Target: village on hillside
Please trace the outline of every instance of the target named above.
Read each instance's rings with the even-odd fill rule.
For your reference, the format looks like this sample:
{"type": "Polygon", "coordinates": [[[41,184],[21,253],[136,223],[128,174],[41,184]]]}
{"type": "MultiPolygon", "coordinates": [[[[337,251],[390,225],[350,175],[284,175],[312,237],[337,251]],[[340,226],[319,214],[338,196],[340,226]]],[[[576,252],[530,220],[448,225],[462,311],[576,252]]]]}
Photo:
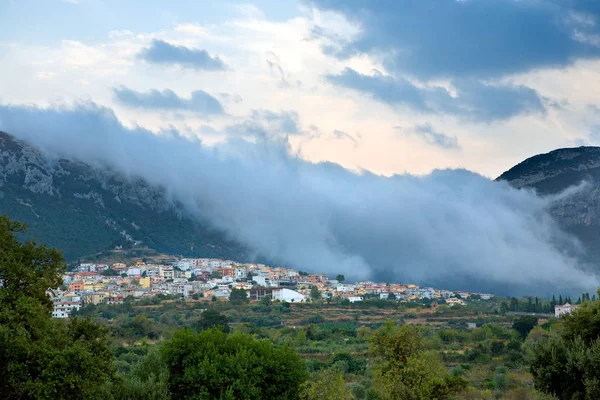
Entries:
{"type": "MultiPolygon", "coordinates": [[[[129,266],[122,263],[108,264],[81,263],[75,271],[67,272],[63,277],[64,285],[57,291],[51,294],[54,305],[53,318],[68,318],[73,310],[79,310],[84,304],[111,304],[122,303],[127,298],[139,299],[160,295],[176,295],[184,298],[228,301],[232,289],[245,289],[250,301],[258,301],[269,295],[272,300],[290,303],[312,301],[311,290],[315,286],[324,300],[337,298],[351,302],[358,302],[370,298],[375,298],[400,301],[411,301],[425,299],[443,299],[449,305],[466,305],[464,300],[475,294],[459,291],[442,290],[410,284],[362,282],[345,283],[342,274],[333,279],[324,274],[311,274],[282,267],[271,267],[261,264],[240,263],[229,260],[202,258],[183,258],[171,265],[156,265],[139,262],[129,266]]],[[[491,294],[475,293],[482,300],[493,298],[491,294]]]]}

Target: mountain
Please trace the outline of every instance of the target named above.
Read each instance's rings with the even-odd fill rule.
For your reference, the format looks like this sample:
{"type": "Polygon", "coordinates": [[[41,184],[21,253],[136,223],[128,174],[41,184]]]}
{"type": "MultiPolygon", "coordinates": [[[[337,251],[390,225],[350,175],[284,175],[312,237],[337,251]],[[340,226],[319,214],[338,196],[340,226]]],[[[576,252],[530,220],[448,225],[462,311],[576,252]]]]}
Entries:
{"type": "Polygon", "coordinates": [[[35,147],[18,140],[4,132],[0,132],[0,214],[6,214],[11,218],[27,223],[29,229],[28,236],[48,245],[62,250],[68,261],[121,246],[128,247],[146,246],[162,253],[238,259],[248,259],[249,255],[243,247],[230,240],[222,233],[188,215],[180,204],[169,200],[164,189],[151,186],[141,179],[122,175],[105,167],[93,167],[83,162],[48,157],[35,147]]]}
{"type": "Polygon", "coordinates": [[[579,147],[554,150],[550,153],[537,155],[524,161],[505,172],[497,180],[506,180],[513,186],[519,188],[533,188],[539,194],[544,196],[562,194],[553,201],[550,207],[550,212],[560,224],[564,228],[578,237],[586,249],[590,261],[600,266],[600,208],[600,147],[579,147]],[[576,186],[576,190],[564,191],[576,186]]]}

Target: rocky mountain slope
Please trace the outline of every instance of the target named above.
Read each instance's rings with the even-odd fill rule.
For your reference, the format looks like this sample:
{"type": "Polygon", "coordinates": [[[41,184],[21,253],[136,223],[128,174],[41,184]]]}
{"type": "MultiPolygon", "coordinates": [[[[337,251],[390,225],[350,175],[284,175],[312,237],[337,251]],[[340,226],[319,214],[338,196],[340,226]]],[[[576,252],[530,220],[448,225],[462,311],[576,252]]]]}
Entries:
{"type": "Polygon", "coordinates": [[[215,257],[223,257],[244,259],[248,256],[242,247],[226,239],[225,235],[211,229],[187,215],[181,206],[168,201],[162,188],[149,187],[143,180],[128,178],[104,168],[94,168],[85,163],[63,159],[52,160],[33,147],[17,140],[7,133],[0,132],[0,213],[29,224],[29,236],[46,244],[63,250],[67,259],[72,260],[87,255],[119,246],[147,246],[163,253],[215,257]]]}
{"type": "Polygon", "coordinates": [[[567,230],[573,233],[579,238],[586,248],[591,261],[600,265],[600,147],[579,147],[559,149],[546,154],[537,155],[522,162],[502,174],[497,180],[505,180],[515,187],[526,187],[535,189],[540,195],[556,195],[563,192],[552,204],[550,211],[559,223],[567,230]]]}

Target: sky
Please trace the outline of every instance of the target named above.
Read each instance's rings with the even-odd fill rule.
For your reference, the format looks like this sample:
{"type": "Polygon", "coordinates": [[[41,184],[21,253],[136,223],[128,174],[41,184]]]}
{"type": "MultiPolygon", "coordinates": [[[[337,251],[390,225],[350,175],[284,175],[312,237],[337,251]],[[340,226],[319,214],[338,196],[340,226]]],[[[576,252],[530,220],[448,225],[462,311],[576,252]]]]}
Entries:
{"type": "MultiPolygon", "coordinates": [[[[571,243],[544,212],[549,200],[504,186],[491,186],[491,180],[528,157],[563,147],[600,144],[600,3],[590,0],[328,0],[230,1],[0,0],[0,128],[64,154],[98,162],[107,161],[168,188],[176,198],[212,211],[211,223],[240,241],[281,262],[308,264],[334,272],[333,264],[362,278],[392,268],[391,277],[424,281],[443,279],[522,281],[539,276],[538,267],[524,273],[522,263],[550,266],[552,280],[580,267],[557,243],[571,243]],[[178,183],[170,182],[177,174],[249,200],[243,210],[178,183]],[[165,163],[164,171],[138,167],[151,156],[165,163]],[[494,248],[503,254],[490,258],[478,250],[494,248]],[[232,188],[214,180],[214,176],[233,180],[232,188]],[[399,258],[406,261],[406,267],[391,267],[399,258]],[[333,188],[348,198],[334,200],[333,188]],[[201,156],[214,161],[209,165],[194,159],[201,156]],[[265,199],[280,199],[267,209],[265,199]],[[196,148],[196,157],[182,151],[196,148]],[[457,241],[457,231],[469,240],[457,241]],[[486,243],[473,243],[484,235],[486,243]],[[129,148],[144,149],[146,156],[129,148]],[[481,257],[490,265],[481,268],[481,257]],[[256,197],[257,186],[265,191],[256,197]]],[[[570,286],[578,286],[589,277],[575,274],[570,286]]]]}
{"type": "Polygon", "coordinates": [[[353,170],[366,170],[385,175],[400,173],[426,174],[437,168],[465,168],[493,178],[525,158],[557,148],[598,143],[600,76],[600,28],[597,24],[598,7],[594,1],[577,0],[357,1],[325,0],[236,2],[218,1],[0,0],[0,74],[11,79],[0,79],[0,103],[49,106],[91,102],[111,108],[126,126],[138,125],[156,132],[171,127],[210,143],[225,139],[214,132],[267,113],[294,115],[295,132],[290,137],[291,146],[309,161],[333,161],[353,170]]]}

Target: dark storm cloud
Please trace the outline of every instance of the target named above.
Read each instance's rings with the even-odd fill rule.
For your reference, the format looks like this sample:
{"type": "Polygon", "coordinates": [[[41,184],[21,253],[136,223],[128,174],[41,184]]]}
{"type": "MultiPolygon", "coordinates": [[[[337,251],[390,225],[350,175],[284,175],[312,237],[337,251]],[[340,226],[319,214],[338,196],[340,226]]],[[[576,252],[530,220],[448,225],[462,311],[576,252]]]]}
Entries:
{"type": "MultiPolygon", "coordinates": [[[[533,69],[548,67],[564,67],[579,59],[597,58],[600,54],[600,49],[592,40],[600,31],[597,19],[600,14],[600,6],[597,1],[567,0],[471,0],[467,1],[447,0],[387,0],[375,1],[353,0],[313,0],[307,2],[319,8],[339,12],[349,20],[359,25],[361,32],[356,39],[348,42],[341,40],[335,55],[342,58],[361,53],[369,53],[382,58],[386,69],[407,74],[420,79],[443,78],[491,78],[529,71],[533,69]]],[[[317,34],[322,28],[317,26],[317,34]]]]}

